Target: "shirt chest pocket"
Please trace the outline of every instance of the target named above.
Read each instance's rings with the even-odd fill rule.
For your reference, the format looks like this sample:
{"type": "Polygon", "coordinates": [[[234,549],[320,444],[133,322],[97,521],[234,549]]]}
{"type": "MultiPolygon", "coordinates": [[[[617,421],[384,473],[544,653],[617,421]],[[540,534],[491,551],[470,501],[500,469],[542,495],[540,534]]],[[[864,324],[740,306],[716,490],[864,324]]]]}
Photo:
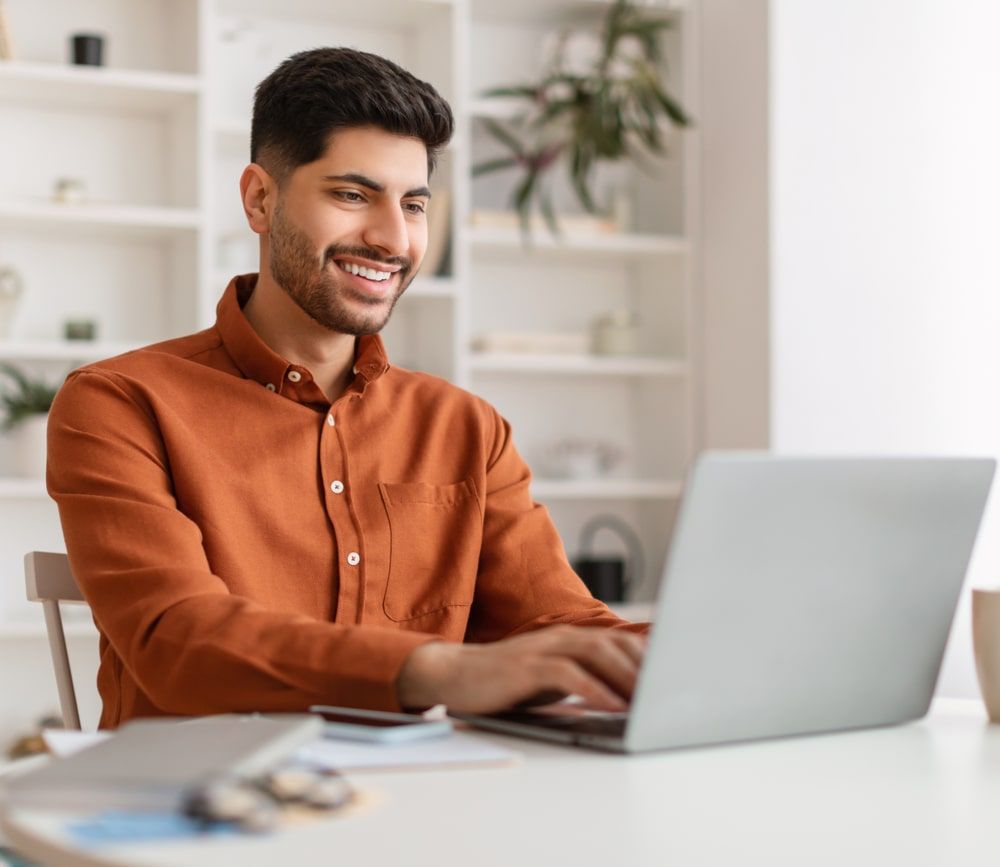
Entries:
{"type": "Polygon", "coordinates": [[[455,484],[440,486],[423,483],[378,484],[388,517],[390,530],[390,564],[383,608],[389,618],[396,621],[410,620],[452,606],[470,606],[473,600],[482,536],[482,513],[474,484],[470,478],[455,484]]]}

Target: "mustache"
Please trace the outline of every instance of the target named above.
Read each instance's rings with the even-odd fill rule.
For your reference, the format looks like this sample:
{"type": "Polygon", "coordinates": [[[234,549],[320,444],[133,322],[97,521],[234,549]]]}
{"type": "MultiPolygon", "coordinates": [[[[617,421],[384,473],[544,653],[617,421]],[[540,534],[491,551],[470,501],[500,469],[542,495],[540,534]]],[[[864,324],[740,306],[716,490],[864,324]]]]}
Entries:
{"type": "Polygon", "coordinates": [[[374,249],[361,246],[332,246],[327,248],[324,255],[324,264],[328,264],[337,258],[344,256],[354,256],[387,265],[397,266],[404,271],[408,271],[412,266],[412,260],[405,256],[389,257],[384,256],[374,249]]]}

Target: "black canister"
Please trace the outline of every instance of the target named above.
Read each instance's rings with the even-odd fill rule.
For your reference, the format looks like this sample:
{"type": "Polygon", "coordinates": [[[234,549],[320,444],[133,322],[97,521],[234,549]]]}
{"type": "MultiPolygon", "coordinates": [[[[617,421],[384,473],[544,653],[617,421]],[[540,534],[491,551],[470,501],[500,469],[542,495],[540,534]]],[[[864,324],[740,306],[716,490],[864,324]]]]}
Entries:
{"type": "Polygon", "coordinates": [[[72,57],[73,65],[98,66],[103,66],[103,59],[104,37],[98,34],[86,33],[80,33],[71,35],[72,57]]]}
{"type": "Polygon", "coordinates": [[[575,570],[594,597],[605,602],[623,602],[629,590],[640,582],[643,572],[643,555],[640,541],[636,533],[627,523],[612,515],[599,515],[587,522],[581,532],[580,553],[573,564],[575,570]],[[621,557],[609,556],[595,556],[592,552],[594,536],[601,529],[612,530],[625,544],[629,555],[628,562],[621,557]]]}

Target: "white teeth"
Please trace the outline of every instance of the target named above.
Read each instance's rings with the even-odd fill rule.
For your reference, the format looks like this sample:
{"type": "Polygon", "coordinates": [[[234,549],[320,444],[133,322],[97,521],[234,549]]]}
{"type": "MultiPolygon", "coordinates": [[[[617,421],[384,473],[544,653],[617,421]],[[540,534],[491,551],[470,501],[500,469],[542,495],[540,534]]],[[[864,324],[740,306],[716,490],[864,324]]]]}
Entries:
{"type": "Polygon", "coordinates": [[[360,266],[355,263],[339,263],[341,268],[349,273],[366,277],[368,279],[379,282],[387,280],[392,276],[391,272],[378,271],[374,269],[360,266]]]}

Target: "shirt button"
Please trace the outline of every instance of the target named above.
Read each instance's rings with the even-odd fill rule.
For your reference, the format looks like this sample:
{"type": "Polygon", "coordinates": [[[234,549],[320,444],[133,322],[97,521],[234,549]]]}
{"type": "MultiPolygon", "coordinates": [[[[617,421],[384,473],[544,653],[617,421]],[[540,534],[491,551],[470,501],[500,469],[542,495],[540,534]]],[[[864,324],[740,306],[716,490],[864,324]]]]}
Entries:
{"type": "Polygon", "coordinates": [[[265,388],[269,391],[274,392],[277,390],[276,389],[275,385],[271,383],[266,383],[265,388]]]}
{"type": "Polygon", "coordinates": [[[341,480],[336,480],[331,483],[331,489],[334,494],[341,494],[344,490],[344,485],[341,480]]]}
{"type": "Polygon", "coordinates": [[[329,426],[334,426],[335,424],[335,420],[333,414],[331,413],[332,414],[328,414],[326,421],[329,426]]]}
{"type": "Polygon", "coordinates": [[[356,552],[350,552],[347,557],[347,561],[349,565],[354,566],[358,565],[360,562],[360,555],[356,552]]]}
{"type": "Polygon", "coordinates": [[[298,371],[294,370],[290,370],[287,374],[287,378],[292,382],[296,383],[300,381],[302,377],[298,371]]]}

